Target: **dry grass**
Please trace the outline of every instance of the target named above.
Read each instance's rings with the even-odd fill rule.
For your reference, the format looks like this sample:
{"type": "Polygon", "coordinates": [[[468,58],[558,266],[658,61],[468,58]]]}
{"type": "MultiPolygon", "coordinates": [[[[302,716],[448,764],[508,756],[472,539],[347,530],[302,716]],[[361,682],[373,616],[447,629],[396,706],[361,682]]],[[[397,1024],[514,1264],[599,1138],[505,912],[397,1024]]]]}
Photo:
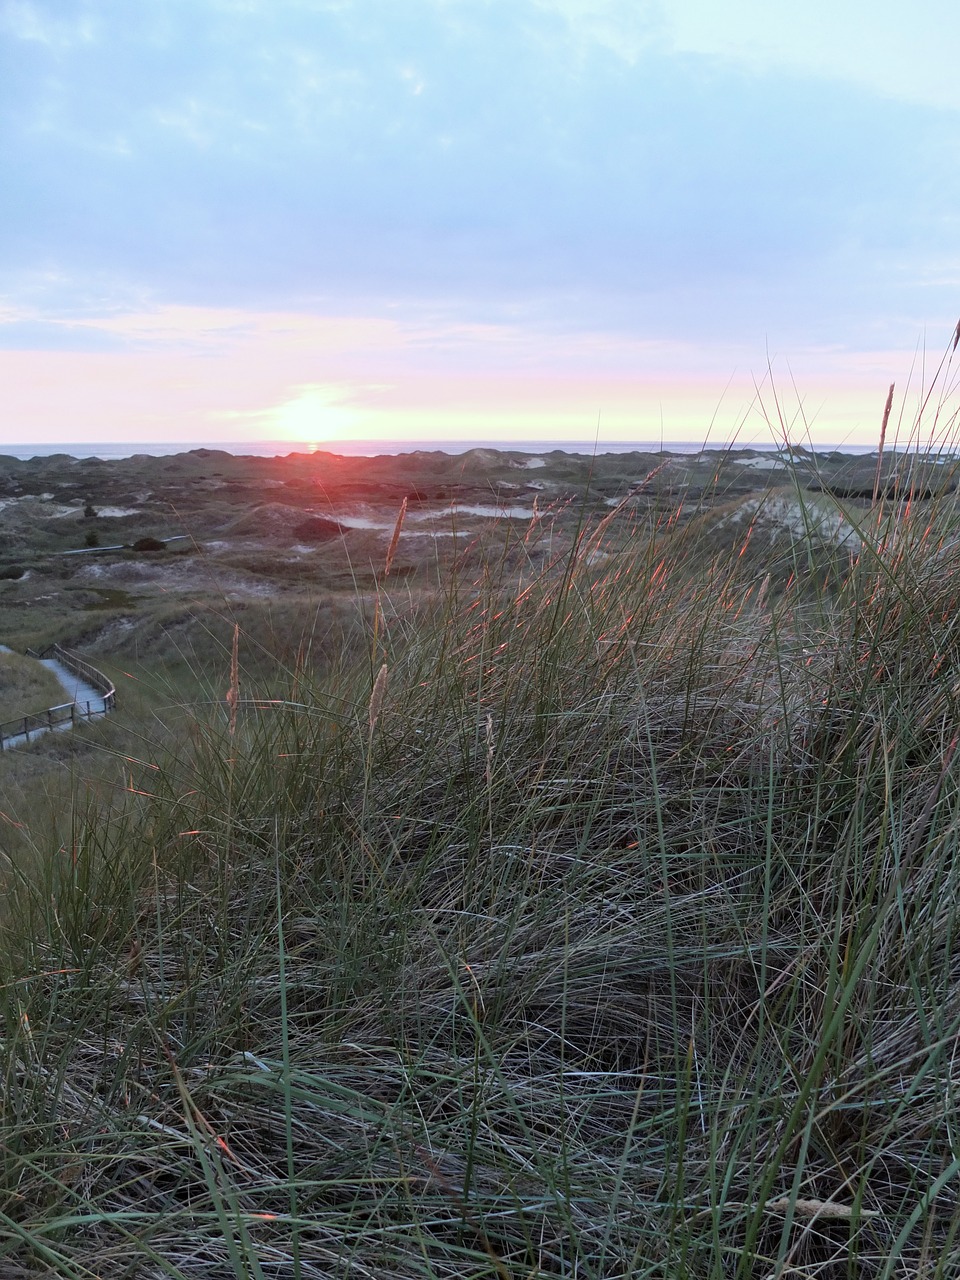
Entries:
{"type": "Polygon", "coordinates": [[[601,563],[617,520],[552,559],[511,534],[502,553],[448,577],[433,613],[420,606],[415,627],[385,595],[374,612],[365,661],[318,684],[299,671],[288,699],[234,706],[196,719],[191,740],[133,787],[122,811],[77,813],[71,843],[36,853],[37,873],[10,880],[11,917],[2,952],[4,1111],[0,1273],[81,1277],[414,1277],[754,1280],[770,1277],[951,1277],[960,1274],[960,1151],[957,1146],[960,895],[960,547],[951,506],[860,529],[863,548],[828,584],[802,554],[779,591],[745,558],[651,525],[601,563]]]}

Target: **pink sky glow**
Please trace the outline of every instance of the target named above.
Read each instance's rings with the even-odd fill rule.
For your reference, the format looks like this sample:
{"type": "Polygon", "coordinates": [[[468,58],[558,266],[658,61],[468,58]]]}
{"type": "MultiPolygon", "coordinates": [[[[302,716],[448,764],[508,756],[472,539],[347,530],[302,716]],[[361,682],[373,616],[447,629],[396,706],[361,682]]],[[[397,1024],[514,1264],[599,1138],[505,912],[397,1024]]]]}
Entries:
{"type": "Polygon", "coordinates": [[[344,440],[592,440],[599,429],[600,442],[658,440],[771,442],[782,437],[778,417],[781,412],[792,440],[867,445],[875,439],[888,383],[906,384],[915,353],[814,349],[783,357],[756,351],[732,344],[700,349],[695,344],[643,341],[614,333],[556,333],[513,325],[447,323],[178,306],[71,323],[67,328],[117,343],[113,350],[0,350],[8,439],[17,444],[165,439],[188,444],[270,439],[332,447],[344,440]]]}

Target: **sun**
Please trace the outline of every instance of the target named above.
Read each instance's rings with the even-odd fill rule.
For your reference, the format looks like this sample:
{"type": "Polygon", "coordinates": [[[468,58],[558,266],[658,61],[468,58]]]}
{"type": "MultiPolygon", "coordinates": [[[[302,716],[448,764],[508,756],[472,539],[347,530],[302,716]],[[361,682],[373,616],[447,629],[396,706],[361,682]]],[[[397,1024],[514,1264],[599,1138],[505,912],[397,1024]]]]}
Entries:
{"type": "Polygon", "coordinates": [[[279,440],[317,445],[352,439],[359,416],[358,410],[342,402],[348,394],[344,388],[318,384],[311,384],[297,388],[299,394],[268,412],[264,418],[271,435],[279,440]]]}

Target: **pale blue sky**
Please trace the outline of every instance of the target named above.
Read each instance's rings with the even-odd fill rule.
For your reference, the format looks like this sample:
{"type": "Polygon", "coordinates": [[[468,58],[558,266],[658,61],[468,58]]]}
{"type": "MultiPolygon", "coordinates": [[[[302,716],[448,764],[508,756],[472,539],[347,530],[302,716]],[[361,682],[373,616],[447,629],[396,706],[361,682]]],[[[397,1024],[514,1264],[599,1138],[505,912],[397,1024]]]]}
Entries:
{"type": "Polygon", "coordinates": [[[701,438],[718,403],[718,430],[763,434],[752,391],[771,359],[780,396],[804,408],[821,439],[870,438],[890,380],[905,382],[917,343],[941,351],[960,313],[960,21],[946,3],[878,4],[561,0],[0,0],[0,441],[317,435],[588,438],[599,418],[610,438],[701,438]]]}

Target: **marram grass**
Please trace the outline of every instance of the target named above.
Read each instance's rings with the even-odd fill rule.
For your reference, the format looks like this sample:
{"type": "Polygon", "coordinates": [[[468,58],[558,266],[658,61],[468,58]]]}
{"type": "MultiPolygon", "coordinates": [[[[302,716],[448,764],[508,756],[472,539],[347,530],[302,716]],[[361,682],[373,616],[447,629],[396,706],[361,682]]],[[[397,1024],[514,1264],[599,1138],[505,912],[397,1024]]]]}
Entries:
{"type": "Polygon", "coordinates": [[[550,557],[522,540],[444,579],[435,609],[405,620],[401,598],[378,602],[366,655],[311,688],[300,670],[289,698],[251,705],[234,662],[222,683],[234,696],[196,721],[192,740],[132,784],[127,804],[107,812],[77,805],[71,840],[9,874],[2,949],[3,1083],[0,1276],[134,1278],[613,1278],[946,1277],[960,1275],[960,861],[960,553],[951,498],[860,524],[861,551],[831,560],[826,576],[798,538],[794,567],[773,587],[752,557],[667,528],[628,529],[626,512],[550,557]]]}

